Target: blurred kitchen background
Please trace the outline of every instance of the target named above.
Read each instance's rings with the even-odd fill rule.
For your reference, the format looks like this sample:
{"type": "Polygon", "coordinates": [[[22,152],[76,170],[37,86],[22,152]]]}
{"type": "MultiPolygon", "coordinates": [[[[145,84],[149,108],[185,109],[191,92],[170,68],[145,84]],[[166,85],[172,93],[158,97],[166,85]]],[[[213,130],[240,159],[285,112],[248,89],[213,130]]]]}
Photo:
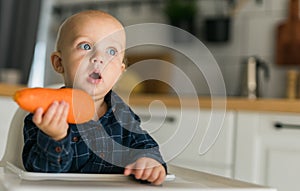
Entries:
{"type": "MultiPolygon", "coordinates": [[[[197,103],[191,102],[191,107],[178,101],[178,96],[167,96],[174,93],[169,85],[156,81],[147,81],[133,89],[139,93],[154,93],[158,95],[139,94],[129,101],[136,113],[141,116],[143,128],[152,130],[152,135],[161,143],[168,143],[170,137],[176,137],[179,128],[197,127],[198,128],[188,146],[171,162],[176,165],[255,183],[271,186],[281,191],[293,191],[299,189],[300,133],[300,99],[268,99],[270,98],[299,98],[299,85],[300,47],[299,0],[25,0],[0,0],[0,109],[0,135],[7,135],[14,113],[19,106],[10,98],[19,86],[12,88],[3,85],[11,84],[26,85],[30,87],[45,86],[62,82],[62,77],[54,72],[50,63],[50,55],[53,50],[58,28],[64,19],[74,13],[88,9],[100,9],[108,12],[116,17],[126,26],[142,23],[158,23],[174,25],[191,33],[207,47],[214,57],[222,73],[226,87],[227,99],[226,112],[221,109],[212,110],[211,101],[204,96],[210,96],[210,90],[202,73],[188,57],[171,48],[152,45],[140,46],[128,49],[126,53],[129,65],[144,60],[154,59],[170,62],[177,66],[190,78],[198,94],[201,107],[201,116],[197,103]],[[287,39],[294,39],[296,50],[292,51],[286,46],[279,46],[285,50],[278,51],[278,28],[291,14],[292,9],[296,17],[295,22],[288,22],[294,25],[295,33],[288,33],[287,39]],[[202,142],[202,138],[210,124],[222,118],[222,129],[213,147],[204,155],[199,152],[199,146],[202,142]],[[289,55],[293,52],[295,57],[289,56],[282,57],[279,63],[278,55],[289,55]],[[257,96],[267,99],[250,100],[245,97],[255,98],[257,96]],[[152,98],[159,103],[152,105],[152,98]],[[159,106],[167,106],[167,110],[159,106]],[[252,88],[253,91],[244,91],[252,88]]],[[[165,31],[159,34],[159,39],[195,55],[200,55],[204,52],[196,43],[186,36],[165,31]]],[[[179,93],[191,95],[192,91],[176,72],[168,69],[163,66],[156,69],[159,76],[166,77],[179,87],[179,93]]],[[[148,68],[139,73],[128,73],[130,66],[117,87],[122,91],[128,91],[128,85],[134,83],[148,73],[148,68]]],[[[133,34],[134,37],[152,39],[156,38],[155,34],[133,34]]],[[[6,138],[0,138],[0,158],[4,151],[6,138]]],[[[214,72],[204,74],[215,77],[214,72]]],[[[178,141],[176,148],[183,145],[178,141]]],[[[180,136],[180,141],[184,139],[180,136]]]]}
{"type": "MultiPolygon", "coordinates": [[[[171,24],[187,30],[204,43],[214,56],[222,72],[226,87],[227,96],[243,96],[243,89],[246,84],[244,80],[245,74],[244,69],[249,57],[255,56],[255,61],[264,62],[264,67],[258,67],[258,82],[260,86],[260,97],[275,98],[281,98],[286,97],[287,75],[290,70],[298,70],[299,65],[277,65],[275,55],[276,33],[279,23],[288,18],[288,0],[195,0],[183,1],[184,6],[176,15],[173,10],[177,10],[178,0],[169,1],[165,0],[70,0],[31,0],[27,1],[17,0],[1,2],[1,16],[1,43],[0,81],[8,83],[19,83],[31,86],[45,86],[62,81],[61,76],[54,72],[50,63],[50,55],[54,48],[55,39],[58,27],[64,19],[74,13],[87,9],[100,9],[108,12],[116,17],[126,26],[141,23],[158,23],[171,24]]],[[[159,59],[164,59],[173,63],[188,75],[192,81],[199,95],[209,95],[209,89],[202,74],[188,58],[174,51],[162,50],[157,51],[155,47],[146,47],[144,52],[137,54],[146,59],[150,54],[159,59]]],[[[192,51],[196,46],[188,39],[170,38],[173,34],[162,34],[178,45],[192,51]]],[[[191,90],[187,89],[172,71],[166,71],[172,80],[182,86],[181,91],[189,95],[191,90]]],[[[135,58],[134,50],[129,50],[133,53],[131,59],[136,60],[143,58],[135,58]]]]}

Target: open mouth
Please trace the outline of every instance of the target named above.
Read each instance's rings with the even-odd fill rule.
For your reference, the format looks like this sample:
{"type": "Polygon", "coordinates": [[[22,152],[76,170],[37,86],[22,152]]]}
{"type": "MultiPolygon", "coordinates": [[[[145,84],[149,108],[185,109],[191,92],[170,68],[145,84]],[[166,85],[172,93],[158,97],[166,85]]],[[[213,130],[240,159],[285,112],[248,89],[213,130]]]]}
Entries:
{"type": "Polygon", "coordinates": [[[88,76],[91,78],[97,80],[102,78],[100,73],[99,72],[95,72],[95,71],[88,76]]]}

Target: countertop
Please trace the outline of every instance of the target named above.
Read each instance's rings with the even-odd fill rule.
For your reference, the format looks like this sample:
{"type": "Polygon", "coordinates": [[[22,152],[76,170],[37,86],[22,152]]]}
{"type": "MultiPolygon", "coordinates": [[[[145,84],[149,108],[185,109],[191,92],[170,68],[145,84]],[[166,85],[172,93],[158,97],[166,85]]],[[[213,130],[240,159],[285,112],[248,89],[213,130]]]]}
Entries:
{"type": "MultiPolygon", "coordinates": [[[[149,106],[150,103],[156,100],[163,102],[167,107],[172,107],[176,108],[180,107],[185,108],[193,108],[198,107],[201,109],[206,108],[208,109],[212,107],[212,102],[214,105],[214,109],[222,108],[226,108],[226,110],[236,110],[268,112],[281,112],[300,113],[300,99],[272,99],[268,98],[250,99],[245,98],[241,97],[228,97],[224,98],[216,97],[213,100],[209,97],[204,97],[200,96],[196,98],[192,98],[188,96],[180,98],[176,96],[158,95],[151,95],[136,95],[130,96],[129,100],[124,100],[131,105],[138,106],[149,106]]],[[[122,98],[126,97],[121,95],[122,98]]]]}
{"type": "MultiPolygon", "coordinates": [[[[120,94],[124,100],[132,106],[146,106],[148,107],[150,103],[157,100],[164,103],[168,107],[175,107],[173,108],[183,107],[194,108],[198,106],[200,108],[211,108],[213,102],[215,108],[223,108],[226,106],[226,110],[243,110],[247,111],[278,112],[283,112],[300,113],[300,99],[273,99],[265,98],[253,99],[253,100],[241,97],[214,98],[213,100],[209,97],[205,97],[201,96],[196,98],[192,98],[188,96],[182,97],[175,96],[163,94],[139,94],[131,95],[128,100],[125,95],[120,94]]],[[[0,96],[13,96],[14,92],[19,89],[24,88],[26,86],[18,85],[0,84],[0,96]]]]}
{"type": "Polygon", "coordinates": [[[24,88],[26,87],[23,85],[18,85],[10,84],[0,83],[0,96],[13,96],[14,92],[19,89],[24,88]]]}
{"type": "Polygon", "coordinates": [[[276,189],[269,188],[240,181],[209,174],[186,169],[176,166],[169,165],[169,171],[176,176],[175,180],[165,182],[160,186],[153,186],[149,184],[142,184],[129,178],[124,177],[122,180],[111,180],[83,181],[43,180],[25,180],[20,178],[14,173],[4,167],[0,167],[0,190],[7,191],[21,191],[28,190],[32,191],[36,190],[40,191],[45,190],[62,190],[66,191],[85,190],[89,191],[90,190],[200,190],[205,191],[218,190],[231,190],[242,191],[246,190],[257,191],[276,191],[276,189]]]}

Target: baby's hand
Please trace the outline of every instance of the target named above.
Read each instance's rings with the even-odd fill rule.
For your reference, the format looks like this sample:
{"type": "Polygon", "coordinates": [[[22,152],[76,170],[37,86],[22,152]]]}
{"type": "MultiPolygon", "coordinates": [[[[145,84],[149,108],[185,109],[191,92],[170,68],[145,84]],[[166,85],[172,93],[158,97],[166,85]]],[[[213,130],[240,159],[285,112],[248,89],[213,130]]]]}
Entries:
{"type": "Polygon", "coordinates": [[[130,164],[125,167],[124,175],[128,176],[128,175],[132,174],[134,175],[136,179],[146,180],[149,182],[150,182],[155,185],[159,185],[162,184],[165,178],[166,174],[164,167],[157,161],[151,158],[143,157],[130,164]]]}
{"type": "Polygon", "coordinates": [[[33,116],[33,121],[37,126],[39,128],[46,134],[52,138],[57,141],[62,139],[67,136],[68,126],[66,119],[67,119],[68,112],[69,108],[69,104],[68,103],[64,101],[59,102],[55,100],[45,113],[44,112],[42,108],[38,108],[35,112],[33,116]]]}

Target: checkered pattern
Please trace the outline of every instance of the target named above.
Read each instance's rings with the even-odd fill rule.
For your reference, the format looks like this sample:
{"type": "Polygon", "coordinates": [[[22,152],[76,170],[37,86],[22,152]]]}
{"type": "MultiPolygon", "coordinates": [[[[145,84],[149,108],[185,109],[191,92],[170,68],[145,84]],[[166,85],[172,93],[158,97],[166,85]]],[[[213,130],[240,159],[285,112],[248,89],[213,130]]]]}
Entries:
{"type": "Polygon", "coordinates": [[[109,173],[114,174],[119,173],[123,173],[125,165],[129,164],[141,157],[149,157],[155,159],[161,163],[166,169],[166,165],[161,156],[158,145],[149,134],[140,128],[140,119],[121,99],[115,92],[111,91],[106,95],[105,100],[108,106],[108,109],[104,116],[100,117],[98,121],[92,121],[82,124],[69,124],[69,131],[67,137],[60,141],[55,141],[41,131],[32,121],[32,113],[25,118],[24,133],[24,146],[22,155],[24,167],[27,171],[42,172],[71,172],[94,173],[109,173]]]}

